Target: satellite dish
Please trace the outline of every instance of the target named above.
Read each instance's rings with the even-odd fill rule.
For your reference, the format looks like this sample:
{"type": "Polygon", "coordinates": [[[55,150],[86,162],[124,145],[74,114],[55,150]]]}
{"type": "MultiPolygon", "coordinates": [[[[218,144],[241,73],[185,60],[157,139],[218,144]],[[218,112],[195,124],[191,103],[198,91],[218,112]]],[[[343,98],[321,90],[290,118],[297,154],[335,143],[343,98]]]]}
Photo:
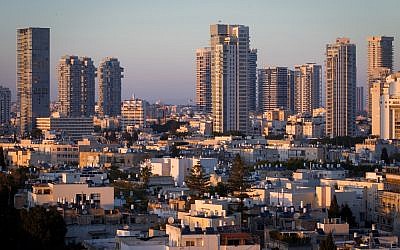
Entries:
{"type": "Polygon", "coordinates": [[[168,220],[168,222],[169,224],[173,224],[174,222],[174,218],[173,217],[169,217],[168,220]]]}

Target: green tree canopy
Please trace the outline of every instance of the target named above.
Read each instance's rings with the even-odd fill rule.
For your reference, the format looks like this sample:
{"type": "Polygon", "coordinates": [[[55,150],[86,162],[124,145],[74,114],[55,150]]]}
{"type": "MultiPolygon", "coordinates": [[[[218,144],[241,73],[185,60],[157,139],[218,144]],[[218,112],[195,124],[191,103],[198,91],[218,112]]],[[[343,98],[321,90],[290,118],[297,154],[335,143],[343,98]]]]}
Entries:
{"type": "Polygon", "coordinates": [[[4,147],[0,147],[0,166],[3,170],[6,166],[6,162],[3,148],[4,147]]]}
{"type": "Polygon", "coordinates": [[[172,144],[169,150],[170,152],[170,156],[173,157],[179,157],[180,155],[180,151],[177,146],[178,145],[172,144]]]}
{"type": "Polygon", "coordinates": [[[204,169],[200,164],[195,164],[197,165],[193,166],[191,170],[189,175],[185,178],[185,182],[186,184],[190,189],[192,191],[196,194],[198,194],[202,195],[208,191],[210,182],[209,181],[209,176],[205,174],[204,169]]]}
{"type": "Polygon", "coordinates": [[[229,189],[231,192],[238,191],[245,191],[249,187],[249,183],[247,181],[248,173],[248,169],[244,162],[242,160],[239,154],[237,154],[234,159],[232,165],[232,166],[228,180],[228,185],[229,189]]]}
{"type": "Polygon", "coordinates": [[[145,186],[147,186],[150,178],[152,176],[151,167],[147,165],[146,166],[140,169],[140,177],[143,182],[144,182],[145,186]]]}
{"type": "Polygon", "coordinates": [[[337,248],[334,241],[332,233],[329,233],[326,239],[322,241],[321,241],[319,250],[336,250],[337,248]]]}
{"type": "Polygon", "coordinates": [[[385,147],[382,149],[381,156],[381,160],[385,162],[385,164],[390,164],[390,161],[388,153],[386,148],[385,147]]]}
{"type": "Polygon", "coordinates": [[[340,212],[340,216],[342,220],[343,221],[347,222],[351,227],[355,227],[356,226],[356,222],[351,210],[347,203],[346,205],[345,203],[344,207],[343,205],[340,212]]]}
{"type": "Polygon", "coordinates": [[[332,200],[331,203],[330,208],[328,210],[328,217],[331,218],[340,218],[340,208],[337,201],[336,195],[334,195],[332,200]]]}
{"type": "Polygon", "coordinates": [[[37,207],[32,208],[28,211],[24,209],[21,212],[21,226],[23,231],[27,234],[28,238],[34,249],[60,249],[64,247],[64,238],[67,231],[65,223],[61,215],[57,211],[55,207],[46,208],[37,206],[37,207]]]}

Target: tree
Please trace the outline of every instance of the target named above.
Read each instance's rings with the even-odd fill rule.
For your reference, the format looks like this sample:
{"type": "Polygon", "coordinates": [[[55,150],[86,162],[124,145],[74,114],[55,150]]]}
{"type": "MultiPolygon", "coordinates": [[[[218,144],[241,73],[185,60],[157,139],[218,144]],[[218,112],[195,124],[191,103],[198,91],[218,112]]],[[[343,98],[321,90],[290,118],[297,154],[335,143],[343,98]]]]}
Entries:
{"type": "Polygon", "coordinates": [[[336,195],[334,195],[332,200],[331,203],[330,208],[328,210],[328,217],[331,218],[339,218],[340,216],[340,210],[337,200],[336,195]]]}
{"type": "Polygon", "coordinates": [[[189,175],[185,178],[185,182],[192,192],[202,195],[208,191],[209,183],[210,185],[209,178],[204,172],[203,168],[200,164],[196,164],[191,170],[189,175]]]}
{"type": "Polygon", "coordinates": [[[0,166],[3,171],[6,167],[6,163],[4,153],[3,147],[0,147],[0,166]]]}
{"type": "Polygon", "coordinates": [[[37,128],[33,128],[31,132],[31,137],[34,139],[41,139],[43,136],[42,130],[41,130],[37,128]]]}
{"type": "Polygon", "coordinates": [[[232,165],[232,166],[228,180],[228,185],[229,189],[231,192],[238,191],[246,191],[249,185],[246,179],[248,175],[248,171],[247,167],[242,160],[239,154],[237,154],[234,159],[232,165]]]}
{"type": "Polygon", "coordinates": [[[132,141],[135,142],[139,139],[139,136],[137,131],[135,131],[137,130],[133,131],[132,136],[132,141]]]}
{"type": "Polygon", "coordinates": [[[174,158],[179,156],[180,155],[180,151],[176,145],[174,144],[172,144],[170,148],[170,156],[174,158]]]}
{"type": "Polygon", "coordinates": [[[387,150],[386,148],[383,148],[381,154],[381,160],[385,162],[385,164],[390,164],[390,161],[387,150]]]}
{"type": "Polygon", "coordinates": [[[151,168],[150,166],[146,165],[145,167],[141,168],[140,173],[141,180],[142,180],[147,187],[149,180],[152,175],[151,168]]]}
{"type": "Polygon", "coordinates": [[[356,224],[355,219],[349,206],[347,205],[349,204],[345,204],[341,209],[340,214],[341,219],[346,222],[352,227],[356,226],[356,224]]]}
{"type": "Polygon", "coordinates": [[[322,241],[321,242],[319,247],[321,247],[318,249],[323,250],[336,250],[337,248],[334,241],[332,233],[329,233],[326,239],[322,241]]]}
{"type": "Polygon", "coordinates": [[[210,187],[210,193],[214,195],[215,195],[216,192],[219,196],[226,197],[228,194],[229,190],[227,184],[226,184],[222,182],[218,182],[216,186],[214,187],[210,187]]]}
{"type": "Polygon", "coordinates": [[[37,207],[32,208],[28,211],[24,209],[21,212],[21,226],[23,231],[27,234],[28,238],[27,240],[30,241],[30,245],[33,246],[33,249],[59,249],[64,247],[64,238],[67,231],[65,223],[62,217],[58,212],[55,207],[46,208],[37,206],[37,207]]]}

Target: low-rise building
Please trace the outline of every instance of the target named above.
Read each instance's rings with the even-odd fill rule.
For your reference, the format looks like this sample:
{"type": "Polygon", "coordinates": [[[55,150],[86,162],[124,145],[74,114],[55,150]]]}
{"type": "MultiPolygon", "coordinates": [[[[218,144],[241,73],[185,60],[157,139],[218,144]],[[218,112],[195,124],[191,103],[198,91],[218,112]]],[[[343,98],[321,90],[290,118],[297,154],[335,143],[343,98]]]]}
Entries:
{"type": "Polygon", "coordinates": [[[36,118],[36,127],[41,130],[44,131],[54,130],[62,133],[63,137],[68,138],[75,140],[81,139],[86,136],[90,136],[94,131],[93,118],[91,117],[66,117],[52,116],[48,117],[36,118]]]}
{"type": "Polygon", "coordinates": [[[114,207],[114,188],[110,186],[92,186],[86,183],[46,183],[44,184],[36,184],[32,186],[32,191],[28,191],[28,204],[31,208],[37,205],[43,206],[48,205],[55,205],[67,202],[70,202],[75,204],[79,204],[84,201],[89,201],[94,204],[106,210],[112,210],[114,207]]]}

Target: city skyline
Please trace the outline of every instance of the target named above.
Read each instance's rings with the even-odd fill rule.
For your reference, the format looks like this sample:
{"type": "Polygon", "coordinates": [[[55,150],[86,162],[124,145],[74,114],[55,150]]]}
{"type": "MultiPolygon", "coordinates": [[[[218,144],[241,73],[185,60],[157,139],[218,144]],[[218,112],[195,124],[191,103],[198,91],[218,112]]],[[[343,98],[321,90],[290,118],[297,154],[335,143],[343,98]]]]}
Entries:
{"type": "Polygon", "coordinates": [[[114,8],[115,12],[107,13],[108,5],[103,2],[96,4],[85,3],[77,10],[65,3],[55,5],[49,1],[41,1],[33,3],[9,3],[6,8],[2,8],[0,29],[2,33],[0,68],[0,84],[11,89],[12,99],[16,101],[16,70],[15,53],[16,29],[26,27],[50,27],[50,77],[51,101],[57,100],[56,64],[63,54],[74,54],[91,57],[97,68],[101,59],[107,56],[117,57],[125,69],[122,85],[122,99],[127,99],[133,94],[150,102],[160,100],[167,103],[188,103],[188,99],[192,99],[191,105],[195,103],[195,49],[209,46],[208,37],[209,25],[217,22],[249,25],[252,48],[258,48],[258,67],[269,66],[281,66],[293,69],[294,65],[314,62],[324,66],[324,53],[325,45],[337,37],[349,37],[357,46],[357,85],[366,86],[367,46],[367,36],[394,36],[394,71],[399,70],[399,40],[396,36],[396,25],[400,20],[395,11],[396,1],[386,1],[382,3],[375,3],[371,1],[358,1],[346,2],[346,10],[339,10],[340,2],[331,3],[309,2],[305,4],[293,2],[289,6],[287,1],[256,1],[248,3],[234,1],[230,3],[231,12],[225,13],[218,12],[227,1],[215,2],[207,1],[199,5],[193,2],[183,3],[176,1],[154,4],[124,2],[114,8]],[[82,15],[88,13],[84,23],[80,18],[74,20],[69,14],[82,15]],[[374,12],[385,13],[378,19],[369,18],[374,12]],[[46,5],[47,13],[39,12],[42,5],[46,5]],[[104,20],[97,15],[107,16],[104,20]],[[335,11],[341,11],[339,15],[335,15],[335,11]],[[18,12],[22,15],[9,15],[18,12]],[[179,87],[180,95],[175,94],[179,87]],[[285,19],[280,18],[285,13],[285,19]]]}

